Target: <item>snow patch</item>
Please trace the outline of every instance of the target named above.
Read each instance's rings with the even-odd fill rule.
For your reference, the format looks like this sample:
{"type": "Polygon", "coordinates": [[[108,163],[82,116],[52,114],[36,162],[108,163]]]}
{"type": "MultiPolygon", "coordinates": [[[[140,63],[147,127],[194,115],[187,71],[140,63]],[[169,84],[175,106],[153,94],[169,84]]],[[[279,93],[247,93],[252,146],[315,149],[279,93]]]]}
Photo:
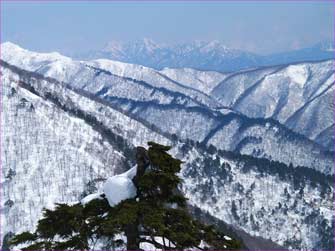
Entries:
{"type": "Polygon", "coordinates": [[[137,170],[137,166],[135,166],[123,174],[122,174],[114,176],[108,179],[105,183],[103,189],[109,204],[112,207],[120,203],[121,201],[135,197],[137,193],[136,187],[132,181],[132,179],[135,175],[137,170]]]}
{"type": "Polygon", "coordinates": [[[303,65],[291,65],[287,68],[287,72],[292,81],[296,83],[301,87],[299,88],[303,88],[305,83],[306,83],[308,77],[308,73],[305,66],[303,65]]]}
{"type": "Polygon", "coordinates": [[[231,240],[233,239],[225,235],[224,238],[226,240],[231,240]]]}
{"type": "Polygon", "coordinates": [[[81,204],[85,205],[95,199],[102,199],[101,194],[99,193],[93,193],[95,194],[91,194],[85,197],[81,200],[81,204]]]}

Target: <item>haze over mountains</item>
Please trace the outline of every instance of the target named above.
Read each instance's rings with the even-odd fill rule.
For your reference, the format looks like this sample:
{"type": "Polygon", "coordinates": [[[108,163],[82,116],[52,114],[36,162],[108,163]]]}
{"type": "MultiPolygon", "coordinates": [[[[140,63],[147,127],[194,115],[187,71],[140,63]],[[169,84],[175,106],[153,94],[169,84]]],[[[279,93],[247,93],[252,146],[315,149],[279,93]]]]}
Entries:
{"type": "Polygon", "coordinates": [[[316,61],[334,58],[334,42],[321,42],[310,47],[291,51],[272,54],[264,56],[249,52],[227,47],[219,41],[197,41],[185,43],[173,44],[163,44],[155,42],[151,39],[146,38],[141,40],[126,42],[111,41],[103,48],[74,56],[79,59],[92,59],[105,58],[130,63],[142,65],[160,70],[166,67],[171,68],[193,68],[203,70],[213,70],[223,72],[229,72],[244,69],[265,66],[284,64],[305,61],[316,61]]]}
{"type": "MultiPolygon", "coordinates": [[[[210,71],[203,71],[190,68],[178,68],[150,67],[105,59],[79,61],[54,53],[43,53],[31,52],[11,43],[3,43],[1,48],[1,81],[4,86],[3,98],[4,108],[2,128],[4,143],[1,148],[4,158],[2,178],[4,202],[1,206],[2,236],[33,228],[40,216],[40,209],[56,202],[71,202],[80,200],[83,193],[97,190],[105,178],[128,169],[132,166],[131,157],[137,145],[145,145],[148,140],[173,145],[171,153],[184,161],[181,177],[185,180],[182,190],[190,199],[190,203],[236,229],[241,229],[252,236],[262,237],[286,248],[297,249],[331,249],[333,245],[334,222],[333,215],[333,190],[334,72],[334,60],[317,60],[313,62],[287,63],[269,67],[260,67],[229,73],[215,72],[215,66],[223,65],[210,58],[212,47],[219,48],[221,53],[232,56],[231,63],[237,62],[231,51],[216,44],[189,49],[190,54],[207,58],[213,65],[207,65],[210,71]]],[[[147,40],[147,45],[133,54],[122,52],[123,48],[113,48],[115,55],[118,50],[119,61],[125,55],[137,55],[137,60],[155,64],[145,59],[161,49],[147,40]]],[[[250,57],[243,54],[243,66],[248,67],[250,57]]],[[[176,54],[187,51],[186,46],[179,50],[174,49],[176,54]]]]}

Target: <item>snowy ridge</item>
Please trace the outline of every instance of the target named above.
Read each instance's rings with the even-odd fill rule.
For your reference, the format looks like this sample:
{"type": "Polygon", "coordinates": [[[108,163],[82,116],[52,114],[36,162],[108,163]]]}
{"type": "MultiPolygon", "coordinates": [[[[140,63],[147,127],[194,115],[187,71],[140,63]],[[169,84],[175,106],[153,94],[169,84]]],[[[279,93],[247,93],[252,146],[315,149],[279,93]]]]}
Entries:
{"type": "Polygon", "coordinates": [[[195,88],[209,95],[212,90],[213,90],[215,86],[224,80],[230,74],[225,74],[213,71],[201,71],[189,68],[175,68],[177,69],[169,68],[165,68],[159,72],[163,74],[176,81],[184,84],[192,88],[195,88]]]}
{"type": "MultiPolygon", "coordinates": [[[[290,131],[270,120],[253,120],[232,111],[224,111],[224,115],[210,108],[216,103],[213,99],[198,91],[196,96],[191,97],[195,91],[165,78],[161,81],[158,76],[163,77],[155,71],[145,67],[106,60],[98,60],[90,62],[67,61],[64,65],[62,59],[57,60],[46,64],[41,60],[37,72],[71,84],[75,89],[82,89],[101,98],[122,109],[136,118],[153,125],[163,132],[176,135],[183,139],[187,138],[204,142],[225,150],[233,150],[259,157],[264,157],[289,164],[312,167],[326,173],[332,173],[333,160],[331,154],[326,153],[314,143],[290,131]],[[122,77],[116,74],[127,75],[122,77]]],[[[280,71],[284,67],[278,67],[254,71],[250,74],[239,73],[228,76],[213,92],[220,89],[224,84],[234,80],[238,77],[240,85],[236,88],[229,87],[231,91],[224,89],[223,93],[229,94],[230,99],[237,97],[233,102],[219,99],[220,103],[227,103],[227,107],[243,103],[244,98],[256,88],[268,74],[273,74],[280,71]]],[[[11,62],[20,62],[11,52],[13,44],[5,44],[1,45],[6,49],[3,57],[11,62]]],[[[36,54],[25,51],[24,57],[31,57],[35,58],[34,64],[24,63],[22,67],[29,70],[34,70],[36,66],[36,54]]],[[[324,133],[320,138],[325,138],[324,133]]]]}
{"type": "MultiPolygon", "coordinates": [[[[273,118],[294,131],[304,135],[310,139],[319,143],[328,149],[334,150],[334,145],[330,145],[329,140],[324,140],[318,136],[330,127],[334,128],[334,106],[333,102],[334,94],[334,61],[330,60],[317,63],[304,63],[259,69],[233,74],[224,80],[214,88],[211,94],[215,98],[223,105],[240,112],[250,117],[259,118],[273,118]]],[[[333,133],[329,133],[326,137],[333,138],[333,133]]]]}
{"type": "MultiPolygon", "coordinates": [[[[192,88],[172,80],[164,76],[159,72],[150,68],[145,67],[138,65],[124,63],[116,61],[102,59],[91,61],[75,61],[65,57],[57,57],[51,56],[48,59],[48,54],[41,54],[25,50],[14,44],[8,42],[1,44],[2,60],[26,70],[35,71],[44,75],[55,78],[60,81],[70,83],[75,87],[84,89],[96,93],[103,88],[108,90],[115,95],[126,97],[136,96],[130,92],[138,93],[137,97],[151,97],[150,94],[156,91],[169,90],[170,92],[187,95],[198,103],[213,107],[218,105],[214,100],[207,95],[203,93],[196,88],[192,88]],[[142,95],[138,95],[143,91],[136,88],[145,88],[134,84],[132,80],[145,81],[147,92],[142,95]],[[123,85],[123,89],[128,90],[129,94],[122,92],[119,87],[119,93],[115,93],[114,86],[106,83],[116,83],[123,85]]],[[[161,99],[154,96],[152,99],[161,99]]]]}
{"type": "Polygon", "coordinates": [[[258,157],[262,157],[278,161],[296,166],[305,166],[316,169],[322,172],[329,174],[333,174],[333,155],[325,151],[316,144],[309,140],[287,129],[278,123],[272,120],[256,119],[251,119],[231,112],[225,115],[200,107],[186,107],[177,104],[173,105],[165,105],[148,102],[139,102],[117,98],[110,98],[109,102],[128,110],[133,117],[143,119],[154,125],[162,131],[177,135],[180,139],[191,139],[208,144],[212,144],[220,149],[234,151],[258,157]]]}

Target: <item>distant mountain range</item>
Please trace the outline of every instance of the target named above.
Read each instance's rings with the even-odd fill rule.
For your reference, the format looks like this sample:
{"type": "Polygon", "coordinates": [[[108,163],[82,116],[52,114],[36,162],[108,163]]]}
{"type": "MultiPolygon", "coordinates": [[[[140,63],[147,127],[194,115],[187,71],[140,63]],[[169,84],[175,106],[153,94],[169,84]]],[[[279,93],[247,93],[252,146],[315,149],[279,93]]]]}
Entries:
{"type": "Polygon", "coordinates": [[[304,61],[316,61],[334,58],[334,43],[330,42],[319,43],[311,47],[307,48],[263,56],[248,52],[227,47],[219,41],[198,41],[187,43],[182,43],[173,45],[159,44],[150,39],[145,39],[123,43],[114,41],[108,43],[103,49],[77,55],[73,56],[78,59],[89,60],[103,58],[142,65],[160,70],[166,67],[171,68],[179,68],[184,67],[202,70],[213,70],[223,72],[235,71],[249,68],[282,64],[304,61]]]}

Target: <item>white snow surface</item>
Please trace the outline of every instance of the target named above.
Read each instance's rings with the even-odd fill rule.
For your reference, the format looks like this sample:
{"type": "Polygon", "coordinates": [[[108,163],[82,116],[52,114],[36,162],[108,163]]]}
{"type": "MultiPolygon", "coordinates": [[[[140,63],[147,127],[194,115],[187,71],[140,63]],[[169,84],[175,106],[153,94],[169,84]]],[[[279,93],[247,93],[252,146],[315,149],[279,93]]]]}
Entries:
{"type": "Polygon", "coordinates": [[[132,179],[136,174],[137,166],[135,166],[126,172],[119,175],[116,175],[110,178],[108,178],[104,185],[103,190],[105,194],[110,206],[112,207],[118,204],[122,201],[128,199],[130,199],[136,197],[137,191],[132,179]]]}
{"type": "MultiPolygon", "coordinates": [[[[155,99],[158,99],[150,94],[154,89],[161,92],[159,88],[167,89],[172,91],[186,94],[193,99],[206,105],[213,106],[217,105],[215,101],[203,93],[200,85],[196,85],[190,88],[188,82],[201,83],[196,79],[200,78],[195,74],[193,74],[193,81],[189,79],[178,79],[174,80],[170,79],[157,70],[139,65],[104,59],[88,61],[77,61],[61,55],[57,53],[39,53],[26,50],[10,42],[1,43],[2,60],[26,70],[35,71],[49,77],[72,84],[75,87],[83,89],[92,92],[97,92],[103,88],[108,88],[109,92],[120,97],[129,98],[129,94],[135,93],[139,94],[143,97],[155,99]],[[115,76],[111,76],[104,74],[94,74],[97,72],[89,67],[95,67],[112,73],[115,76]],[[129,78],[144,81],[150,85],[147,86],[136,85],[129,79],[127,80],[123,78],[129,78]],[[114,89],[122,84],[122,91],[114,89]],[[185,83],[178,83],[179,80],[187,82],[185,83]]],[[[207,78],[208,86],[210,81],[214,81],[211,76],[213,73],[207,72],[202,73],[203,83],[207,78]]],[[[207,85],[205,82],[201,85],[207,85]]]]}
{"type": "Polygon", "coordinates": [[[81,200],[81,204],[85,205],[93,200],[98,199],[102,199],[101,194],[99,193],[94,193],[92,194],[91,194],[85,197],[81,200]]]}
{"type": "Polygon", "coordinates": [[[228,240],[232,240],[232,238],[230,238],[230,237],[225,235],[224,238],[224,239],[228,240]]]}
{"type": "Polygon", "coordinates": [[[230,74],[225,74],[213,71],[201,71],[189,68],[165,68],[159,72],[178,82],[188,86],[199,90],[207,94],[210,94],[214,87],[226,78],[230,74]]]}
{"type": "Polygon", "coordinates": [[[301,87],[299,88],[303,88],[305,83],[306,83],[308,76],[308,71],[306,66],[304,65],[292,65],[287,68],[288,77],[289,76],[292,80],[292,81],[296,83],[301,87]]]}
{"type": "Polygon", "coordinates": [[[222,104],[249,117],[260,118],[272,118],[296,132],[304,135],[310,139],[319,143],[332,151],[334,147],[330,140],[324,140],[333,138],[334,124],[334,93],[332,90],[334,87],[334,61],[332,60],[318,62],[305,62],[283,66],[276,66],[249,70],[233,74],[225,79],[212,90],[211,96],[222,104]]]}

